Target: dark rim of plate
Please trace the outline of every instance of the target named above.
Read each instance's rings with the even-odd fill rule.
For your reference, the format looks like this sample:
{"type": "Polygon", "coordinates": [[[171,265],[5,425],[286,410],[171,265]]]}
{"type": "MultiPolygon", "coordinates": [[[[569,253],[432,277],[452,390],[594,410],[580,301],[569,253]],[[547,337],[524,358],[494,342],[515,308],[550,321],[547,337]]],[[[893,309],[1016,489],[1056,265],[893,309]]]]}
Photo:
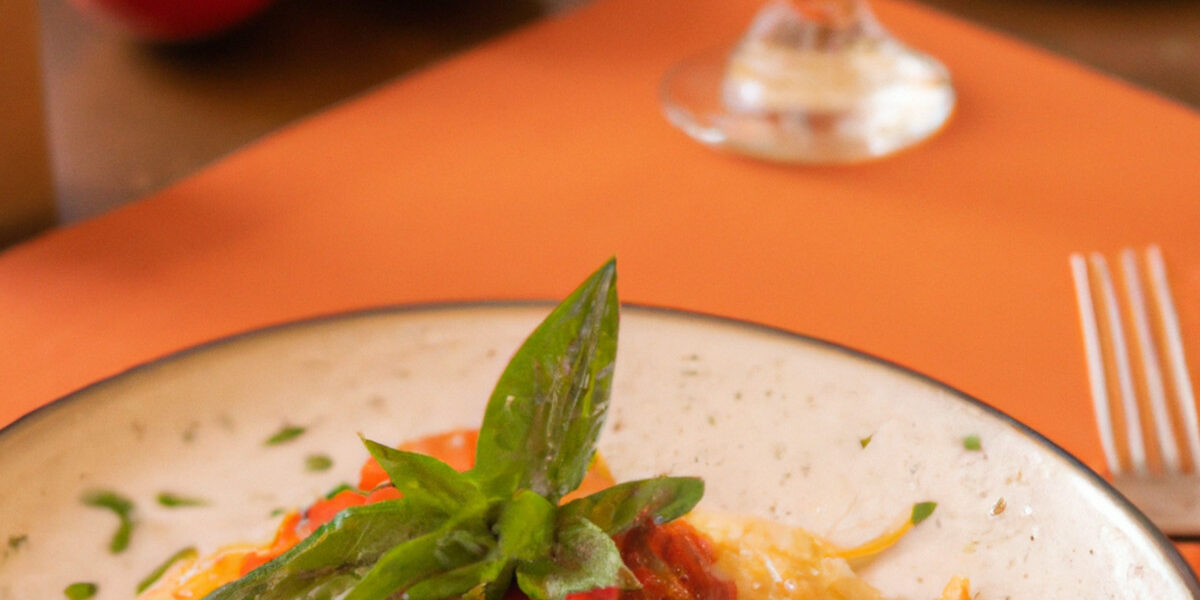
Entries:
{"type": "MultiPolygon", "coordinates": [[[[1149,519],[1106,480],[1074,456],[1043,435],[1006,413],[937,379],[888,359],[832,341],[748,320],[697,311],[634,303],[622,303],[622,310],[630,309],[652,313],[658,313],[738,326],[816,345],[889,368],[924,382],[976,407],[997,418],[1070,464],[1138,525],[1143,533],[1151,539],[1167,561],[1179,575],[1195,600],[1200,600],[1200,581],[1171,541],[1149,519]]],[[[482,308],[554,307],[554,300],[475,300],[391,305],[343,311],[272,324],[203,342],[150,360],[92,383],[27,413],[0,430],[0,437],[36,420],[47,417],[56,410],[87,396],[92,391],[129,376],[218,347],[232,344],[244,339],[330,322],[390,314],[449,311],[482,308]]]]}

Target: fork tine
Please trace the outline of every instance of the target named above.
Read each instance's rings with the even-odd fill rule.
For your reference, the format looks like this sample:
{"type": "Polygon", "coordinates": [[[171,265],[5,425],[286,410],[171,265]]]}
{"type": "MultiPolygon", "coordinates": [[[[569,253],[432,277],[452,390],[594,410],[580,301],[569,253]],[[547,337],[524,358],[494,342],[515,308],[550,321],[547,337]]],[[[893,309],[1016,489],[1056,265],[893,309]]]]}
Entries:
{"type": "Polygon", "coordinates": [[[1157,245],[1152,245],[1146,251],[1146,257],[1150,272],[1151,288],[1155,298],[1163,328],[1169,362],[1176,393],[1176,400],[1179,402],[1184,421],[1188,447],[1193,465],[1193,471],[1198,471],[1195,463],[1200,462],[1200,421],[1197,416],[1197,407],[1184,353],[1180,326],[1169,286],[1161,250],[1157,245]]]}
{"type": "Polygon", "coordinates": [[[1149,473],[1146,457],[1146,450],[1141,425],[1140,416],[1134,389],[1132,373],[1127,345],[1112,278],[1107,262],[1103,256],[1096,251],[1090,254],[1090,263],[1097,274],[1103,299],[1104,309],[1112,345],[1112,352],[1121,400],[1122,410],[1126,426],[1127,444],[1133,471],[1141,476],[1149,473]]]}
{"type": "Polygon", "coordinates": [[[1086,261],[1082,254],[1074,253],[1069,257],[1075,288],[1084,340],[1089,382],[1101,445],[1109,471],[1115,475],[1122,470],[1116,449],[1114,431],[1111,417],[1097,322],[1086,261]]]}
{"type": "Polygon", "coordinates": [[[1135,255],[1132,249],[1126,248],[1119,255],[1132,322],[1149,400],[1164,473],[1168,475],[1178,475],[1181,471],[1180,458],[1177,444],[1167,406],[1160,363],[1152,336],[1138,267],[1135,255]]]}

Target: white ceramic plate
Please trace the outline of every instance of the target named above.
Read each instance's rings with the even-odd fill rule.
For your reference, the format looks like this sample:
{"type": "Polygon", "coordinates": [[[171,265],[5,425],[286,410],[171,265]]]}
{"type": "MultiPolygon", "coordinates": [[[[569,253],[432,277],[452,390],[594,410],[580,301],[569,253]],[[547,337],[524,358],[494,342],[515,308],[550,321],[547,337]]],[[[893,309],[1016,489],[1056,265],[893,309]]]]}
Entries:
{"type": "MultiPolygon", "coordinates": [[[[845,545],[865,540],[905,515],[914,501],[938,501],[933,516],[862,573],[891,598],[932,599],[951,575],[968,575],[981,598],[1200,598],[1200,587],[1169,543],[1102,481],[1041,437],[977,401],[911,372],[838,346],[744,323],[656,309],[624,309],[613,404],[600,447],[619,479],[668,473],[704,476],[709,486],[702,507],[764,516],[801,526],[845,545]],[[967,450],[962,440],[977,434],[983,450],[967,450]]],[[[355,433],[391,443],[456,427],[477,426],[489,391],[511,353],[549,310],[549,305],[484,304],[373,311],[272,328],[186,351],[91,386],[18,422],[0,434],[0,540],[24,540],[0,547],[0,600],[55,599],[71,581],[97,581],[100,599],[132,598],[136,582],[169,554],[188,545],[207,551],[227,542],[267,540],[277,524],[274,508],[303,506],[342,481],[354,482],[365,453],[355,433]],[[136,501],[138,522],[128,551],[115,556],[105,550],[116,520],[104,511],[81,506],[80,495],[95,488],[116,490],[136,501]],[[161,490],[205,498],[209,506],[166,509],[152,500],[161,490]],[[285,424],[306,426],[308,432],[286,445],[264,446],[263,441],[285,424]],[[315,474],[304,469],[304,457],[319,453],[333,457],[333,469],[315,474]]]]}

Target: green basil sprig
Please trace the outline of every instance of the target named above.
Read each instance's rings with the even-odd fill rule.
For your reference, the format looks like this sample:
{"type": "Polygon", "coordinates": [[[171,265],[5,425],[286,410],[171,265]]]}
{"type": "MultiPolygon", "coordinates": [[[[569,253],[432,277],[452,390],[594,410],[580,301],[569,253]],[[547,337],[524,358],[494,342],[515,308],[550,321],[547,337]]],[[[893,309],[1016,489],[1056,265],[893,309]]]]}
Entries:
{"type": "Polygon", "coordinates": [[[210,594],[207,600],[280,600],[344,598],[348,600],[440,600],[461,595],[472,600],[498,600],[514,581],[532,600],[562,600],[567,594],[611,587],[634,589],[640,585],[624,564],[612,537],[643,521],[666,522],[687,513],[703,496],[703,482],[694,478],[663,477],[624,483],[559,506],[560,500],[579,486],[591,464],[609,404],[619,324],[615,260],[608,261],[551,312],[516,352],[492,392],[480,430],[474,469],[462,474],[433,457],[398,450],[364,439],[364,444],[402,495],[401,499],[348,508],[286,553],[210,594]]]}

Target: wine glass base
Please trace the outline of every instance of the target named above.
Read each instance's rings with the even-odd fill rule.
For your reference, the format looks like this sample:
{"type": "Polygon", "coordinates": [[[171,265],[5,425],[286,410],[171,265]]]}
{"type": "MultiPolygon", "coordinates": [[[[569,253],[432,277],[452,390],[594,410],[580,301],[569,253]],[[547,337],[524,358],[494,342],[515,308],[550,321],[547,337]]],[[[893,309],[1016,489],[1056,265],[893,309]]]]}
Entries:
{"type": "Polygon", "coordinates": [[[855,163],[884,157],[920,142],[940,130],[953,111],[955,95],[947,77],[930,77],[921,70],[944,74],[944,67],[929,57],[914,54],[907,70],[918,75],[910,80],[887,81],[852,102],[824,102],[799,100],[791,104],[776,102],[770,107],[735,107],[728,101],[731,83],[728,78],[731,50],[721,48],[684,60],[665,75],[661,89],[663,109],[668,120],[691,137],[708,146],[775,162],[819,164],[855,163]]]}

